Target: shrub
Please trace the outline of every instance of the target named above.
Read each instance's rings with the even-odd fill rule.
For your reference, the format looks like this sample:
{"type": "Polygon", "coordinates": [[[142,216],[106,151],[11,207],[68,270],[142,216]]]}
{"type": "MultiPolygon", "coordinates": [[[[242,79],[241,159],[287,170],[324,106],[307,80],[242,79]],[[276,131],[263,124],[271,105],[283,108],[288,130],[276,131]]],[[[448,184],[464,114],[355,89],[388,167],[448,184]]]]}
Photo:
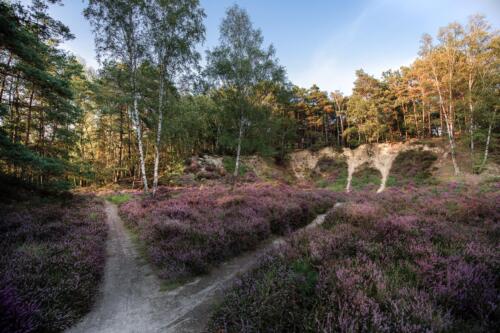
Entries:
{"type": "Polygon", "coordinates": [[[345,158],[339,158],[335,159],[331,158],[323,157],[317,163],[315,170],[313,170],[311,175],[312,179],[316,181],[316,186],[329,189],[335,191],[344,191],[346,187],[347,183],[347,179],[348,167],[345,158]]]}
{"type": "Polygon", "coordinates": [[[188,188],[181,191],[175,197],[158,199],[146,198],[141,200],[131,201],[121,206],[121,212],[128,224],[138,231],[146,245],[148,257],[157,269],[162,278],[172,280],[185,278],[208,271],[211,266],[254,248],[263,240],[274,234],[284,234],[308,224],[319,212],[324,211],[335,203],[335,197],[332,192],[323,190],[299,189],[284,185],[274,185],[259,183],[242,184],[234,189],[220,185],[202,188],[188,188]]]}
{"type": "MultiPolygon", "coordinates": [[[[236,160],[235,157],[231,156],[224,156],[223,161],[224,170],[229,174],[231,175],[234,173],[236,160]]],[[[249,170],[247,166],[240,160],[238,175],[241,176],[245,175],[249,170]]]]}
{"type": "Polygon", "coordinates": [[[352,176],[351,185],[352,189],[357,190],[376,190],[380,186],[382,177],[381,173],[376,169],[365,164],[364,164],[355,171],[352,176]]]}
{"type": "Polygon", "coordinates": [[[0,254],[0,332],[52,332],[64,330],[73,324],[90,309],[104,270],[106,229],[102,202],[90,197],[76,196],[63,202],[58,199],[42,199],[32,198],[28,201],[0,205],[0,246],[3,250],[0,254]]]}
{"type": "Polygon", "coordinates": [[[420,185],[432,182],[432,167],[437,158],[436,154],[430,151],[425,151],[421,149],[413,149],[399,153],[394,161],[390,171],[391,181],[388,185],[392,186],[406,184],[412,182],[420,185]]]}
{"type": "Polygon", "coordinates": [[[306,230],[296,233],[279,249],[272,252],[253,270],[241,276],[225,293],[208,326],[209,332],[418,332],[461,331],[492,332],[500,325],[499,307],[500,295],[500,254],[497,250],[500,213],[495,205],[500,200],[500,192],[494,187],[488,192],[462,188],[454,184],[433,188],[408,186],[400,189],[392,189],[377,195],[365,191],[346,194],[347,203],[329,212],[321,229],[306,230]]]}

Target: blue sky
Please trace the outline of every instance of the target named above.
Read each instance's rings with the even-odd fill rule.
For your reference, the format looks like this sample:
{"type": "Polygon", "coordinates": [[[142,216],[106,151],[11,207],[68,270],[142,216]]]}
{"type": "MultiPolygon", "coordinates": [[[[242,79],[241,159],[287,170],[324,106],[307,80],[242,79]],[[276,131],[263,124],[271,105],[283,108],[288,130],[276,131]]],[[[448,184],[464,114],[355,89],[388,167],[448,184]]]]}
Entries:
{"type": "MultiPolygon", "coordinates": [[[[277,55],[281,62],[287,69],[289,79],[298,86],[309,87],[316,82],[322,90],[332,91],[337,89],[349,94],[351,91],[356,69],[362,68],[369,73],[378,76],[384,70],[410,64],[417,55],[420,37],[426,32],[435,35],[439,27],[454,21],[466,23],[468,16],[477,13],[484,14],[494,29],[500,29],[500,0],[360,0],[356,1],[322,0],[201,0],[201,4],[207,15],[205,22],[207,32],[205,44],[199,49],[203,50],[215,46],[218,41],[218,27],[227,7],[236,3],[247,10],[255,26],[262,30],[266,44],[273,43],[277,50],[277,55]]],[[[86,3],[81,0],[64,0],[64,7],[52,6],[50,10],[51,15],[68,25],[77,38],[62,46],[85,59],[88,66],[99,67],[95,58],[93,37],[90,26],[81,13],[86,3]]],[[[24,4],[30,0],[21,0],[24,4]]]]}

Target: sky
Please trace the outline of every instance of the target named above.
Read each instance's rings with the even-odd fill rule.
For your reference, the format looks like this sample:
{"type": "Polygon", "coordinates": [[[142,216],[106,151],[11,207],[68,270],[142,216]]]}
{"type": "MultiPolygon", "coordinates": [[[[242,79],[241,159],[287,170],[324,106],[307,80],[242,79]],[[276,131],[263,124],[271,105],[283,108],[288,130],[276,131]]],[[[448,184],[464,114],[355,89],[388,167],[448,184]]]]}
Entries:
{"type": "MultiPolygon", "coordinates": [[[[469,16],[477,13],[484,14],[494,29],[500,29],[500,0],[337,0],[199,0],[207,16],[205,20],[206,40],[199,48],[204,56],[204,50],[212,48],[218,44],[219,26],[227,8],[235,3],[247,10],[254,25],[262,30],[265,45],[274,44],[280,64],[286,67],[288,76],[292,83],[304,87],[310,87],[315,83],[324,91],[339,90],[346,94],[351,94],[356,69],[362,69],[377,77],[386,69],[396,69],[403,65],[408,65],[416,58],[422,33],[428,33],[435,36],[439,28],[455,21],[465,24],[469,16]]],[[[64,6],[51,6],[49,14],[69,26],[76,38],[61,45],[67,50],[83,58],[87,65],[97,69],[99,65],[95,57],[93,34],[90,25],[83,16],[82,12],[86,5],[85,0],[63,0],[64,6]]],[[[23,4],[31,0],[22,0],[23,4]]]]}

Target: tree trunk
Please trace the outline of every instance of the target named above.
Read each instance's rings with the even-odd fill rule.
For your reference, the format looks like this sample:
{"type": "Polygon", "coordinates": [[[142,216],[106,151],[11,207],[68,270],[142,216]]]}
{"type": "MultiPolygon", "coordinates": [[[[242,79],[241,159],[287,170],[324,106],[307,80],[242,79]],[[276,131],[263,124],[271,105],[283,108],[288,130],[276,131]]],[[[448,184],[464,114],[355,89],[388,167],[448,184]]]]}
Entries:
{"type": "Polygon", "coordinates": [[[407,126],[406,116],[407,110],[405,106],[403,106],[403,121],[405,129],[405,141],[409,140],[408,139],[408,124],[407,126]]]}
{"type": "Polygon", "coordinates": [[[431,105],[429,105],[429,108],[427,113],[428,117],[428,133],[430,137],[432,137],[432,133],[431,116],[431,105]]]}
{"type": "Polygon", "coordinates": [[[495,120],[497,109],[496,107],[489,125],[487,139],[482,163],[481,164],[480,171],[482,171],[483,170],[486,163],[488,157],[489,147],[491,139],[491,136],[492,130],[495,120]]]}
{"type": "Polygon", "coordinates": [[[119,175],[117,180],[119,180],[123,175],[123,170],[122,172],[123,166],[123,139],[124,133],[123,118],[123,106],[120,106],[120,119],[119,138],[120,142],[119,149],[119,154],[118,159],[119,159],[118,163],[119,167],[119,175]]]}
{"type": "Polygon", "coordinates": [[[328,129],[326,117],[326,114],[323,110],[323,124],[325,136],[325,144],[328,145],[328,129]]]}
{"type": "Polygon", "coordinates": [[[339,118],[337,113],[336,118],[336,122],[335,120],[336,125],[337,137],[337,144],[340,148],[340,137],[339,122],[339,118]]]}
{"type": "Polygon", "coordinates": [[[240,156],[241,152],[241,148],[243,129],[243,118],[241,115],[240,118],[239,131],[238,142],[237,151],[236,160],[235,164],[234,177],[237,177],[239,173],[240,156]]]}
{"type": "Polygon", "coordinates": [[[425,103],[426,102],[422,101],[422,128],[421,126],[422,130],[422,133],[421,134],[423,139],[425,136],[425,103]]]}
{"type": "Polygon", "coordinates": [[[441,137],[444,130],[443,115],[442,109],[440,107],[440,130],[438,134],[441,137]]]}
{"type": "Polygon", "coordinates": [[[420,137],[420,133],[418,123],[418,118],[417,114],[415,101],[412,101],[413,107],[413,111],[415,119],[416,132],[416,136],[417,138],[420,137]]]}
{"type": "Polygon", "coordinates": [[[26,127],[25,142],[26,147],[29,143],[30,132],[32,116],[32,104],[34,96],[34,87],[31,93],[29,102],[27,120],[26,127]]]}
{"type": "Polygon", "coordinates": [[[451,104],[451,99],[452,95],[450,90],[449,113],[451,114],[447,114],[446,109],[441,91],[440,85],[436,73],[435,68],[436,67],[432,66],[434,81],[438,93],[439,99],[440,109],[441,125],[443,122],[443,116],[444,116],[446,124],[451,154],[455,175],[459,175],[460,171],[458,165],[456,161],[455,150],[455,145],[453,123],[453,112],[451,104]]]}
{"type": "Polygon", "coordinates": [[[144,188],[144,192],[147,193],[149,189],[148,190],[148,185],[145,166],[144,149],[143,151],[142,133],[140,123],[138,108],[138,99],[137,94],[138,93],[134,92],[133,108],[132,113],[132,118],[133,126],[135,129],[138,142],[139,158],[141,172],[143,183],[144,188]]]}
{"type": "Polygon", "coordinates": [[[341,114],[340,116],[341,132],[341,145],[344,146],[344,140],[343,136],[344,130],[343,118],[341,114]]]}
{"type": "Polygon", "coordinates": [[[444,113],[446,125],[447,125],[448,138],[449,140],[451,155],[455,173],[456,177],[460,172],[459,167],[456,160],[456,153],[454,135],[454,131],[453,126],[450,122],[446,113],[444,113]]]}
{"type": "Polygon", "coordinates": [[[11,62],[12,58],[12,56],[9,52],[9,56],[7,64],[5,68],[6,68],[6,72],[4,75],[4,79],[3,77],[2,84],[0,90],[0,103],[1,103],[3,99],[3,95],[7,78],[8,77],[7,72],[10,67],[11,62]]]}
{"type": "Polygon", "coordinates": [[[469,76],[468,87],[469,96],[468,97],[470,116],[469,132],[470,138],[470,144],[472,163],[474,163],[474,107],[472,99],[472,90],[473,82],[472,75],[470,72],[469,76]]]}
{"type": "Polygon", "coordinates": [[[155,152],[154,170],[153,187],[153,196],[155,195],[157,190],[158,184],[159,155],[160,155],[159,149],[161,138],[162,125],[163,117],[163,104],[164,84],[164,80],[162,70],[160,76],[159,96],[158,111],[158,122],[156,139],[155,152]]]}
{"type": "Polygon", "coordinates": [[[460,172],[456,159],[456,153],[454,136],[454,132],[455,116],[453,106],[453,96],[452,85],[453,73],[452,68],[450,68],[449,81],[449,102],[448,104],[449,114],[444,113],[446,124],[447,122],[448,133],[449,131],[448,137],[450,142],[451,154],[455,173],[456,177],[460,172]]]}

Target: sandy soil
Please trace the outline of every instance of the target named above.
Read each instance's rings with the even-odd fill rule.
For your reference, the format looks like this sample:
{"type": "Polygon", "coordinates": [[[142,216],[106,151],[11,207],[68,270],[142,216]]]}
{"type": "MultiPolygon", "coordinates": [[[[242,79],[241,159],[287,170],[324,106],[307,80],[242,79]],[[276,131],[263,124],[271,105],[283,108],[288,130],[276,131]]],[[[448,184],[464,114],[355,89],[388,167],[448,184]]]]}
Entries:
{"type": "MultiPolygon", "coordinates": [[[[223,289],[238,274],[251,268],[262,254],[285,241],[281,238],[270,240],[255,251],[233,259],[219,266],[209,274],[169,291],[162,291],[161,283],[154,274],[151,268],[138,253],[117,212],[117,207],[107,201],[106,207],[109,236],[107,247],[108,256],[105,271],[105,275],[99,298],[91,312],[79,323],[67,332],[74,333],[88,332],[115,333],[139,332],[143,333],[154,332],[202,332],[209,318],[210,311],[215,302],[220,299],[223,289]]],[[[325,214],[318,216],[307,228],[317,226],[323,222],[325,214]]]]}

